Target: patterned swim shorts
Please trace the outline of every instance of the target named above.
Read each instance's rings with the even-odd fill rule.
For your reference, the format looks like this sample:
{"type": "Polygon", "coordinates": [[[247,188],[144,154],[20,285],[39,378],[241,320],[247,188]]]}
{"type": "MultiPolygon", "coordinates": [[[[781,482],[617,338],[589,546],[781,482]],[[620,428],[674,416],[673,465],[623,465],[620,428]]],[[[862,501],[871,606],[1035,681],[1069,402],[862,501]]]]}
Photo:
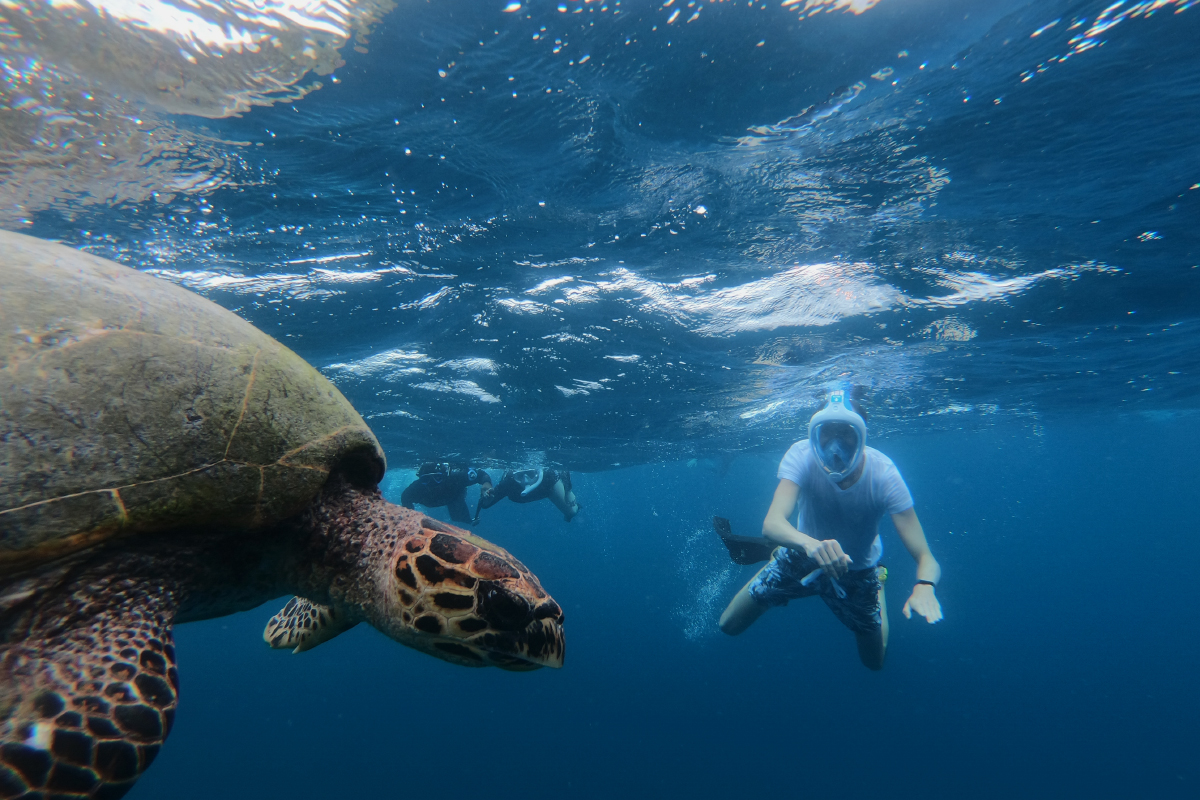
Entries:
{"type": "Polygon", "coordinates": [[[872,634],[880,629],[881,621],[878,597],[882,579],[886,580],[886,569],[881,566],[859,570],[850,570],[837,581],[845,596],[840,596],[833,581],[823,574],[807,586],[801,584],[802,578],[820,567],[817,563],[802,552],[779,546],[771,559],[752,580],[748,588],[749,593],[756,602],[771,607],[786,605],[790,600],[818,595],[845,626],[856,633],[872,634]]]}

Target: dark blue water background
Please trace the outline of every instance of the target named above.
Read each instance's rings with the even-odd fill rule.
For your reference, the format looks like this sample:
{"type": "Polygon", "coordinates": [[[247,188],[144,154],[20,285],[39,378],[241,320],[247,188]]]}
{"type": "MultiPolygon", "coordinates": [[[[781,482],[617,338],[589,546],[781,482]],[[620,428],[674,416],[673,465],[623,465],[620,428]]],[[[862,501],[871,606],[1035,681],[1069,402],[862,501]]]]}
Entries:
{"type": "Polygon", "coordinates": [[[885,671],[871,674],[857,660],[853,638],[815,598],[772,611],[739,639],[717,633],[715,617],[754,568],[731,566],[709,523],[714,512],[730,517],[736,532],[756,531],[773,488],[775,463],[759,456],[737,457],[725,473],[713,462],[644,465],[574,478],[585,511],[568,525],[548,505],[499,505],[486,514],[479,531],[519,554],[565,607],[569,644],[564,670],[517,674],[458,668],[409,651],[364,627],[300,656],[258,646],[262,624],[274,607],[177,629],[184,696],[170,744],[134,791],[138,797],[445,797],[544,798],[794,796],[929,798],[1194,797],[1199,777],[1193,763],[1198,702],[1192,666],[1199,655],[1193,616],[1195,563],[1200,556],[1188,497],[1196,496],[1191,454],[1200,443],[1195,417],[1132,422],[1093,418],[1038,428],[1013,426],[981,433],[896,436],[877,443],[904,471],[946,578],[939,590],[947,618],[935,627],[898,615],[915,570],[893,532],[885,531],[885,562],[890,568],[891,639],[885,671]],[[1148,441],[1159,443],[1161,475],[1132,467],[1148,441]]]}
{"type": "Polygon", "coordinates": [[[567,611],[566,668],[518,674],[450,667],[360,628],[301,656],[266,650],[259,632],[278,604],[177,630],[183,694],[172,739],[130,798],[493,797],[1194,797],[1199,795],[1194,576],[1200,379],[1200,10],[1185,0],[1157,3],[884,0],[860,14],[751,3],[532,3],[506,14],[500,2],[403,2],[308,96],[222,120],[170,117],[175,149],[134,165],[171,174],[156,198],[124,199],[76,164],[72,197],[0,212],[5,226],[85,248],[191,287],[277,336],[328,375],[371,422],[391,461],[385,492],[395,500],[420,459],[462,457],[495,469],[543,462],[571,468],[583,512],[569,525],[547,504],[496,506],[477,529],[528,564],[567,611]],[[899,617],[914,568],[892,531],[885,532],[892,628],[888,667],[877,675],[860,666],[850,636],[817,600],[771,612],[737,640],[716,631],[719,610],[753,571],[731,565],[710,528],[715,513],[756,534],[775,486],[774,467],[835,380],[865,387],[874,444],[894,459],[907,479],[943,575],[944,621],[935,627],[899,617]]]}

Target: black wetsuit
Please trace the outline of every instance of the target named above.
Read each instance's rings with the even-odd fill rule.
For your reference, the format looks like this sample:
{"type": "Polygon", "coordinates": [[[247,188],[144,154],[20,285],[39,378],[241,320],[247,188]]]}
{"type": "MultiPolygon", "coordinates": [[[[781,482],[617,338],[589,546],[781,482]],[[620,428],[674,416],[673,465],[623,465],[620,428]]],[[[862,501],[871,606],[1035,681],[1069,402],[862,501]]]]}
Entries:
{"type": "Polygon", "coordinates": [[[476,483],[491,485],[491,477],[483,470],[464,467],[450,468],[446,465],[437,465],[431,468],[423,467],[417,479],[403,490],[400,503],[407,508],[412,508],[418,503],[427,507],[447,506],[452,521],[460,522],[471,522],[471,515],[467,506],[465,496],[467,487],[476,483]]]}
{"type": "Polygon", "coordinates": [[[498,485],[489,493],[481,494],[478,510],[489,508],[506,498],[518,503],[530,503],[550,497],[558,480],[563,482],[564,495],[571,492],[571,481],[570,472],[565,470],[560,471],[545,467],[541,472],[541,481],[533,488],[526,491],[536,480],[537,470],[507,471],[498,485]]]}

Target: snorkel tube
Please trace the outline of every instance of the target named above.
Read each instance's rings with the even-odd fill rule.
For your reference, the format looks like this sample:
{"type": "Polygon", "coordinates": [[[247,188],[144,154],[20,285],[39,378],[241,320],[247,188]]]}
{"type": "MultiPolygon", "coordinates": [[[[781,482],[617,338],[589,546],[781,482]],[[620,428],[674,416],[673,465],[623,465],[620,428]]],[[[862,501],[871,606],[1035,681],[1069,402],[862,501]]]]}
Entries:
{"type": "Polygon", "coordinates": [[[838,389],[831,392],[826,406],[811,418],[809,426],[809,438],[813,453],[826,476],[835,484],[839,484],[856,471],[863,460],[866,443],[866,424],[862,417],[847,406],[846,390],[838,389]],[[823,429],[828,435],[822,435],[823,429]]]}

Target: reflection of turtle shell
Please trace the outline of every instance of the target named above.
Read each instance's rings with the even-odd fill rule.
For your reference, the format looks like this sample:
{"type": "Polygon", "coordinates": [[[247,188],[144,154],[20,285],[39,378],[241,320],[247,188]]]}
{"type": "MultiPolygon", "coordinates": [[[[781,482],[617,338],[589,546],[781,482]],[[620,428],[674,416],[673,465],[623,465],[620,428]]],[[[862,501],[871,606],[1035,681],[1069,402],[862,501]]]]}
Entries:
{"type": "Polygon", "coordinates": [[[35,563],[121,535],[189,527],[216,529],[259,527],[289,517],[313,499],[333,467],[341,464],[355,481],[373,486],[382,476],[385,462],[379,444],[358,413],[332,384],[291,350],[213,303],[172,284],[67,247],[0,230],[0,567],[35,563]]]}

